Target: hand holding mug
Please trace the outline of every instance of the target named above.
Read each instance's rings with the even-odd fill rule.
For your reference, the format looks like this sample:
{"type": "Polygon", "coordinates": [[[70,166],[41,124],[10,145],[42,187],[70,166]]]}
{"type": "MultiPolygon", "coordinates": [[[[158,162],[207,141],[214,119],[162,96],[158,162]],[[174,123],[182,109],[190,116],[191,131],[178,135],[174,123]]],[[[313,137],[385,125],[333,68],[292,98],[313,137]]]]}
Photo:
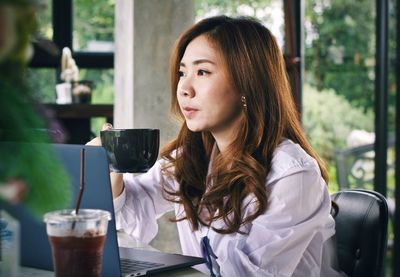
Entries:
{"type": "MultiPolygon", "coordinates": [[[[87,145],[98,146],[102,146],[101,140],[100,137],[96,137],[94,138],[85,144],[87,145]]],[[[112,124],[108,123],[106,123],[102,125],[102,131],[108,130],[112,130],[113,128],[112,124]]]]}
{"type": "MultiPolygon", "coordinates": [[[[111,171],[110,173],[110,177],[112,188],[112,192],[113,198],[115,198],[119,196],[122,192],[124,188],[123,181],[123,175],[124,174],[111,171]]],[[[89,142],[85,145],[102,146],[102,143],[100,137],[96,137],[89,142]]],[[[113,126],[109,123],[105,123],[102,127],[102,131],[111,130],[113,129],[113,126]]]]}

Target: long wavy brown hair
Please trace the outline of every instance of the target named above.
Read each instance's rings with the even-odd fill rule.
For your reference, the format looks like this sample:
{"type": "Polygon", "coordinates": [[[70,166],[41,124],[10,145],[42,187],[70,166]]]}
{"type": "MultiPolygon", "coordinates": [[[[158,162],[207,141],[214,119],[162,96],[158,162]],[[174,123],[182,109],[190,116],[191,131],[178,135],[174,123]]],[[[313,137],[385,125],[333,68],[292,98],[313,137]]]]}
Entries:
{"type": "Polygon", "coordinates": [[[191,224],[193,230],[198,230],[199,224],[210,225],[213,221],[223,219],[225,227],[213,230],[225,234],[242,232],[241,227],[265,212],[267,208],[268,196],[265,185],[267,176],[270,171],[273,153],[283,138],[287,138],[298,144],[318,162],[323,178],[328,181],[327,172],[324,164],[309,144],[303,131],[289,85],[283,57],[274,37],[267,28],[255,19],[242,17],[232,18],[225,16],[217,16],[200,21],[182,34],[177,41],[171,57],[171,112],[183,122],[178,137],[162,149],[161,156],[169,162],[163,169],[164,174],[175,177],[180,186],[175,192],[163,187],[164,197],[172,201],[183,205],[185,214],[177,217],[176,221],[187,219],[191,224]],[[233,86],[241,96],[245,96],[247,107],[243,109],[241,128],[237,130],[236,136],[226,152],[213,158],[211,172],[207,172],[211,154],[215,141],[210,132],[192,132],[187,128],[177,100],[178,71],[180,62],[189,43],[199,35],[204,35],[220,51],[233,86]],[[251,196],[255,205],[254,213],[244,215],[244,198],[251,196]],[[205,218],[199,214],[204,209],[209,210],[209,216],[205,218]],[[212,185],[206,190],[211,181],[212,185]]]}

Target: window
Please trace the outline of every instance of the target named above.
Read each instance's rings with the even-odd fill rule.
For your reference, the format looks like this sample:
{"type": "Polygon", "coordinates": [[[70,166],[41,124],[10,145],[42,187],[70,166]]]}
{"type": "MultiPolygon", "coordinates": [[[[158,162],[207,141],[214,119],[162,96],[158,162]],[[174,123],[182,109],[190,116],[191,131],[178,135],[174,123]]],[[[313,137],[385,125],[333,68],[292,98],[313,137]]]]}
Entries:
{"type": "MultiPolygon", "coordinates": [[[[69,47],[80,70],[79,75],[80,80],[91,80],[94,86],[91,100],[91,104],[113,104],[114,52],[114,14],[115,0],[103,0],[99,1],[89,0],[45,0],[40,11],[39,22],[39,32],[34,40],[34,53],[28,73],[28,79],[31,85],[35,88],[36,94],[42,103],[55,103],[55,85],[60,82],[60,71],[61,55],[63,47],[69,47]]],[[[105,118],[94,117],[90,119],[91,132],[97,135],[101,125],[105,122],[105,118]]],[[[79,130],[71,130],[67,127],[69,133],[79,132],[79,130]]]]}
{"type": "Polygon", "coordinates": [[[62,47],[69,47],[80,70],[80,79],[93,80],[95,87],[92,99],[92,104],[111,104],[113,100],[113,93],[114,25],[114,0],[91,1],[83,0],[69,0],[65,1],[45,0],[39,18],[40,31],[34,43],[34,56],[31,63],[30,78],[31,83],[41,89],[37,92],[44,103],[55,103],[55,84],[59,82],[61,54],[62,47]]]}

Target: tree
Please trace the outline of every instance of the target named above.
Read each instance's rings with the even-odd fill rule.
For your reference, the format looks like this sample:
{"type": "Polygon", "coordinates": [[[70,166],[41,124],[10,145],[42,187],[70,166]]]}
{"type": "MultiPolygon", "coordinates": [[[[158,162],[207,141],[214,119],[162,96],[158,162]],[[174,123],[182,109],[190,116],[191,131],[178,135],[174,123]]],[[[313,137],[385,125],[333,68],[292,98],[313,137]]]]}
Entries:
{"type": "Polygon", "coordinates": [[[100,1],[90,0],[73,0],[74,14],[74,48],[79,49],[85,49],[89,41],[107,41],[114,42],[114,22],[115,0],[100,1]]]}
{"type": "Polygon", "coordinates": [[[273,18],[272,13],[276,12],[276,8],[283,5],[283,0],[233,0],[229,1],[225,0],[215,0],[201,1],[197,0],[195,3],[196,18],[200,19],[201,18],[218,14],[224,14],[230,16],[237,16],[239,15],[256,17],[263,22],[268,25],[272,25],[274,22],[273,18]]]}
{"type": "Polygon", "coordinates": [[[307,80],[319,89],[333,89],[337,94],[342,95],[354,106],[360,107],[366,111],[372,109],[374,101],[375,29],[374,13],[375,9],[374,1],[366,0],[355,1],[341,0],[320,0],[316,1],[308,1],[306,15],[307,21],[306,56],[306,70],[313,75],[307,80]]]}
{"type": "Polygon", "coordinates": [[[346,140],[351,131],[355,129],[360,129],[368,131],[373,131],[373,115],[371,112],[365,113],[359,108],[353,106],[342,96],[336,94],[332,89],[328,90],[319,91],[308,85],[304,85],[304,94],[303,101],[308,104],[304,106],[302,114],[303,122],[303,126],[311,143],[318,153],[328,162],[334,166],[334,153],[336,149],[347,148],[346,140]]]}

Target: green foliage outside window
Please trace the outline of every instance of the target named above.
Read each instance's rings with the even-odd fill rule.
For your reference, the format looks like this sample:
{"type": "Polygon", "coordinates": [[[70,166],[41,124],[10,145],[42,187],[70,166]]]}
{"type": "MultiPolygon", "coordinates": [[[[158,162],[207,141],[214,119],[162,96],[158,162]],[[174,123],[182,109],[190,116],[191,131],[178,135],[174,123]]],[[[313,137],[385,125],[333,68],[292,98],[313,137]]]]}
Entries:
{"type": "Polygon", "coordinates": [[[374,120],[372,112],[364,113],[362,109],[352,106],[351,103],[342,96],[336,94],[334,90],[325,90],[319,91],[315,88],[308,85],[304,85],[303,102],[304,104],[302,113],[303,125],[306,132],[313,146],[322,157],[328,161],[332,161],[335,149],[342,148],[346,148],[346,139],[352,130],[357,129],[363,129],[371,132],[373,130],[374,120]]]}
{"type": "Polygon", "coordinates": [[[372,110],[374,101],[374,70],[375,62],[374,58],[375,50],[375,25],[374,16],[375,7],[373,1],[365,0],[358,1],[332,0],[324,3],[321,1],[308,1],[307,17],[310,21],[312,29],[309,33],[315,34],[315,38],[312,41],[311,47],[306,47],[306,70],[312,73],[313,78],[312,82],[319,90],[326,89],[333,89],[337,94],[342,95],[354,106],[363,108],[365,111],[372,110]]]}
{"type": "Polygon", "coordinates": [[[115,0],[104,0],[100,1],[92,0],[74,0],[73,3],[74,19],[73,48],[76,50],[84,50],[87,48],[89,41],[103,41],[114,42],[114,22],[115,0]]]}
{"type": "MultiPolygon", "coordinates": [[[[375,99],[375,64],[376,36],[375,20],[376,2],[368,0],[353,1],[343,0],[316,1],[307,0],[306,5],[306,32],[305,62],[307,82],[315,86],[320,90],[327,89],[333,89],[338,95],[342,95],[354,106],[362,108],[366,112],[373,111],[375,99]]],[[[394,0],[389,0],[389,58],[390,62],[389,77],[389,128],[392,132],[395,127],[395,77],[394,72],[395,62],[396,9],[394,0]]]]}
{"type": "MultiPolygon", "coordinates": [[[[196,15],[199,18],[204,16],[207,14],[214,13],[230,15],[236,15],[240,14],[240,7],[245,6],[251,11],[249,16],[255,16],[260,15],[257,11],[263,10],[271,5],[272,2],[278,2],[275,0],[257,0],[253,1],[245,0],[233,0],[229,1],[225,0],[216,0],[200,1],[195,1],[196,15]]],[[[262,20],[266,18],[258,18],[262,20]]]]}
{"type": "Polygon", "coordinates": [[[374,122],[372,112],[364,113],[362,109],[352,106],[349,101],[342,96],[338,95],[332,90],[326,90],[318,91],[316,88],[305,84],[303,92],[303,104],[302,120],[304,129],[312,145],[316,150],[329,165],[330,187],[333,191],[337,190],[338,186],[336,179],[336,167],[334,157],[335,150],[346,148],[346,139],[352,130],[357,129],[372,131],[374,122]]]}

